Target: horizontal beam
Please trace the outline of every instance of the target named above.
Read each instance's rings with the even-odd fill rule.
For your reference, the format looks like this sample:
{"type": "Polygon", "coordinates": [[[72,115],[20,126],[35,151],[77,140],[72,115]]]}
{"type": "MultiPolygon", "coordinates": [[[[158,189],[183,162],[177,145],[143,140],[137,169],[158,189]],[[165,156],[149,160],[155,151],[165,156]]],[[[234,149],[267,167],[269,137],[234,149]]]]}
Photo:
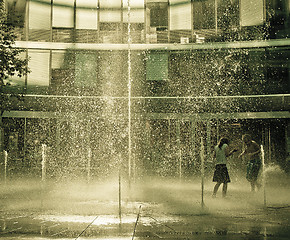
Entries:
{"type": "MultiPolygon", "coordinates": [[[[290,94],[266,94],[264,95],[244,95],[222,96],[132,96],[129,98],[138,100],[143,99],[167,99],[184,100],[205,99],[203,100],[218,99],[247,99],[252,98],[256,99],[261,98],[269,98],[281,99],[282,102],[286,99],[284,98],[290,98],[290,94]]],[[[76,96],[70,95],[72,96],[66,95],[50,95],[28,94],[22,94],[24,95],[18,94],[23,97],[44,98],[53,98],[58,99],[56,98],[71,99],[100,99],[104,100],[119,99],[128,99],[128,97],[108,96],[76,96]]],[[[8,96],[11,94],[2,94],[8,96]]]]}
{"type": "Polygon", "coordinates": [[[85,43],[68,43],[46,42],[20,41],[15,41],[15,47],[18,48],[28,49],[49,50],[104,50],[108,51],[117,50],[156,50],[164,51],[187,50],[197,50],[201,49],[205,50],[209,49],[231,49],[254,48],[284,47],[290,46],[290,39],[274,39],[270,40],[260,40],[246,41],[224,42],[197,43],[181,44],[122,44],[107,44],[99,43],[95,44],[85,43]]]}
{"type": "Polygon", "coordinates": [[[285,119],[289,118],[290,120],[290,112],[288,111],[274,111],[272,112],[249,112],[227,113],[200,113],[190,114],[162,113],[154,113],[146,114],[146,118],[149,119],[176,119],[190,121],[201,121],[205,120],[222,119],[272,119],[285,119]]]}
{"type": "MultiPolygon", "coordinates": [[[[190,121],[192,120],[199,121],[215,119],[285,119],[290,118],[290,111],[274,111],[272,112],[246,112],[224,113],[195,113],[191,114],[177,113],[160,113],[132,114],[132,119],[140,119],[138,118],[147,119],[180,119],[190,121]]],[[[4,111],[2,117],[7,118],[62,118],[69,119],[69,117],[81,117],[79,118],[98,117],[93,113],[65,113],[37,111],[4,111]]],[[[128,116],[119,114],[119,118],[125,118],[128,116]]]]}

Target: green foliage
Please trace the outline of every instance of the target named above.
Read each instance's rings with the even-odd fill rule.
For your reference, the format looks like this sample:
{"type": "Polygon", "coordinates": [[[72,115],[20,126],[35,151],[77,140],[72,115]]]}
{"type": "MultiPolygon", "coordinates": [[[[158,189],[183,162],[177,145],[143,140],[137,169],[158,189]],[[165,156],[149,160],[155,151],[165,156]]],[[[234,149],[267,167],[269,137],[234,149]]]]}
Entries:
{"type": "Polygon", "coordinates": [[[20,77],[24,76],[28,71],[27,64],[29,59],[21,59],[19,55],[26,50],[20,49],[13,47],[16,37],[14,33],[14,27],[7,22],[4,14],[1,14],[0,19],[0,86],[1,88],[5,85],[4,80],[12,76],[16,75],[20,77]]]}
{"type": "Polygon", "coordinates": [[[0,10],[0,102],[1,102],[0,106],[1,114],[3,113],[4,109],[9,110],[10,103],[11,97],[15,97],[19,98],[19,96],[16,96],[4,94],[5,92],[5,88],[9,85],[9,81],[5,81],[10,77],[15,76],[21,77],[25,75],[29,72],[27,65],[28,63],[28,59],[22,59],[19,55],[26,50],[15,48],[14,45],[16,39],[16,35],[14,33],[14,26],[8,23],[6,14],[1,3],[0,10]]]}

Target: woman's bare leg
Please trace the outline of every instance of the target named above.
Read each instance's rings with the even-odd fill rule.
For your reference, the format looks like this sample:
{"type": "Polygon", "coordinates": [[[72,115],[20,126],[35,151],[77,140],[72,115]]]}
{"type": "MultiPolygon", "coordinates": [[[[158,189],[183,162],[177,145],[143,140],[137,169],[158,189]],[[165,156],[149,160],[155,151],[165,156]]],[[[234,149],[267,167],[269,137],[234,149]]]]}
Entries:
{"type": "Polygon", "coordinates": [[[213,195],[213,197],[215,197],[219,187],[221,184],[221,182],[217,182],[214,188],[213,195]]]}
{"type": "Polygon", "coordinates": [[[223,183],[223,197],[225,197],[227,193],[227,183],[223,183]]]}

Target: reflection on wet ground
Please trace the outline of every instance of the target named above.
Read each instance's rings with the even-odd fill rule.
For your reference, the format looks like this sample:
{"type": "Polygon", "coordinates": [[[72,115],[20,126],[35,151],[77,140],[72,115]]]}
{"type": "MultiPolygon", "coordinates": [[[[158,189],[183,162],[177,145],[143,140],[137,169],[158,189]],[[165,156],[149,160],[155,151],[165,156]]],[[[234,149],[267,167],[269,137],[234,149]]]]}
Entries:
{"type": "Polygon", "coordinates": [[[85,186],[80,184],[71,186],[67,185],[63,188],[58,185],[48,186],[45,190],[37,185],[25,184],[20,188],[18,182],[1,189],[1,196],[0,239],[37,239],[41,240],[54,239],[180,239],[289,239],[290,233],[290,194],[286,186],[276,185],[267,188],[267,206],[264,205],[263,192],[250,193],[244,185],[235,183],[229,189],[229,195],[225,198],[219,196],[215,199],[211,198],[212,184],[205,188],[205,207],[200,204],[200,184],[191,182],[165,183],[157,183],[145,185],[135,185],[137,191],[123,189],[123,200],[118,202],[118,189],[115,185],[107,184],[85,186]]]}

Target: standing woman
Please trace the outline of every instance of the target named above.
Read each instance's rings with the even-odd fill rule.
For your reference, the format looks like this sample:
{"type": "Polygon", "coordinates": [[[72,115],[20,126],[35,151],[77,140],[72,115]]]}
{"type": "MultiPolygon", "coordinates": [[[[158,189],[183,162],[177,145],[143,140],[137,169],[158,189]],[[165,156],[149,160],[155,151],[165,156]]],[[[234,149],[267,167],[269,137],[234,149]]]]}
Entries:
{"type": "Polygon", "coordinates": [[[214,188],[213,193],[213,197],[215,197],[220,185],[223,184],[222,196],[225,197],[227,192],[227,183],[231,182],[230,181],[230,178],[228,173],[227,164],[227,157],[231,155],[236,151],[238,150],[234,149],[230,152],[228,147],[229,141],[228,139],[224,137],[220,139],[219,144],[215,146],[214,151],[214,156],[216,160],[215,171],[214,170],[213,182],[217,182],[214,188]]]}

